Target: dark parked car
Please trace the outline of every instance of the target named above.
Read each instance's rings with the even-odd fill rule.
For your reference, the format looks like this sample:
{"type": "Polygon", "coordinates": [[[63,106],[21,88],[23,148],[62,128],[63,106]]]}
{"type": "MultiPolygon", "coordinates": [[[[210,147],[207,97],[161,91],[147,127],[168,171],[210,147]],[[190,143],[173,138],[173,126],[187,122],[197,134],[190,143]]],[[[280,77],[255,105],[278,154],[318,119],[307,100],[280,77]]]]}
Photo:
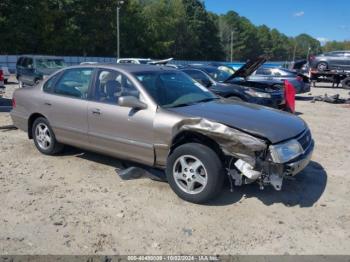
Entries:
{"type": "Polygon", "coordinates": [[[66,66],[64,59],[59,57],[47,56],[25,55],[20,57],[17,61],[16,67],[17,73],[16,72],[18,82],[20,87],[24,86],[22,85],[32,86],[50,75],[60,69],[66,66]]]}
{"type": "Polygon", "coordinates": [[[293,85],[295,89],[297,94],[305,93],[310,91],[310,82],[308,77],[293,71],[287,70],[289,69],[279,68],[261,67],[246,79],[249,81],[253,81],[261,83],[266,82],[271,83],[271,81],[280,82],[282,85],[286,79],[293,85]]]}
{"type": "MultiPolygon", "coordinates": [[[[227,83],[216,81],[211,75],[221,75],[221,72],[215,73],[215,72],[220,70],[214,67],[204,66],[202,71],[201,69],[189,67],[180,69],[187,74],[192,78],[203,85],[216,94],[222,97],[231,99],[240,100],[246,102],[258,104],[268,106],[279,109],[284,109],[285,106],[284,101],[284,96],[283,91],[279,90],[275,90],[265,91],[265,89],[253,88],[239,85],[235,84],[227,83]],[[207,72],[211,72],[210,76],[207,72]]],[[[225,74],[225,78],[231,76],[225,74]]]]}
{"type": "MultiPolygon", "coordinates": [[[[247,63],[240,67],[232,73],[231,73],[230,80],[223,80],[221,79],[218,81],[233,82],[240,85],[257,88],[265,88],[279,86],[281,87],[284,86],[284,81],[287,80],[293,85],[297,93],[304,93],[310,91],[310,85],[308,77],[298,73],[286,69],[273,67],[269,66],[263,66],[267,59],[266,56],[261,56],[254,60],[248,61],[247,63]]],[[[211,65],[215,65],[219,70],[223,66],[220,63],[211,63],[211,65]]],[[[233,71],[224,70],[227,72],[232,72],[233,71]]]]}
{"type": "Polygon", "coordinates": [[[331,70],[350,70],[350,51],[334,51],[326,53],[316,56],[311,56],[309,61],[310,65],[311,68],[316,69],[320,71],[331,70]]]}
{"type": "Polygon", "coordinates": [[[165,170],[168,182],[177,195],[188,201],[199,203],[204,202],[219,195],[225,177],[229,177],[237,186],[256,181],[262,189],[265,185],[271,185],[277,190],[281,190],[283,178],[296,175],[309,163],[314,145],[309,128],[302,119],[291,114],[248,103],[227,101],[219,98],[203,86],[179,70],[168,67],[144,65],[82,65],[63,69],[34,87],[17,89],[14,94],[14,107],[11,114],[14,125],[28,133],[28,138],[33,138],[36,147],[41,153],[51,155],[59,152],[65,144],[71,145],[140,163],[165,170]]]}

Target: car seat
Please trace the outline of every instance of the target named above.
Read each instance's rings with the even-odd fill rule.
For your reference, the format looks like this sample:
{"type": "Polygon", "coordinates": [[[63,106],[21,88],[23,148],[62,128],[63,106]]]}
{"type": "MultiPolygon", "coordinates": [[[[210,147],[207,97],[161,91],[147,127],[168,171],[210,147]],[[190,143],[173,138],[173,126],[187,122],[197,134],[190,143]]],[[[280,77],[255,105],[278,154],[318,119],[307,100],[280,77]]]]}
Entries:
{"type": "Polygon", "coordinates": [[[104,102],[113,103],[117,103],[117,100],[118,94],[115,93],[121,93],[121,86],[119,82],[115,80],[108,80],[106,83],[106,96],[103,100],[104,102]]]}

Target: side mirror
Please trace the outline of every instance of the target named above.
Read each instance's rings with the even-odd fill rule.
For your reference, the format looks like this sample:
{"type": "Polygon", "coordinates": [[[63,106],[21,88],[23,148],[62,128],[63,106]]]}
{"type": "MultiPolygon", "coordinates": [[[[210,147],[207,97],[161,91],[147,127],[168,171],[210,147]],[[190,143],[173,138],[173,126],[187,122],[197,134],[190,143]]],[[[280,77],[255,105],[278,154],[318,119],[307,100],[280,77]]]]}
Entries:
{"type": "Polygon", "coordinates": [[[119,97],[118,101],[118,105],[123,107],[127,107],[135,109],[139,109],[140,110],[148,108],[146,107],[148,106],[144,103],[140,101],[140,100],[133,96],[121,96],[123,97],[119,97]]]}

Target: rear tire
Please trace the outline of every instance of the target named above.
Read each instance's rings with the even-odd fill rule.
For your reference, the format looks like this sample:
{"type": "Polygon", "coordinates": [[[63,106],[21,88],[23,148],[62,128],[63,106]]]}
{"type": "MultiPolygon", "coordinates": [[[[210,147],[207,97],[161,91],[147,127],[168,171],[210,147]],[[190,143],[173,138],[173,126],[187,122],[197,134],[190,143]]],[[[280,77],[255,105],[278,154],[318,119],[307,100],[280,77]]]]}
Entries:
{"type": "Polygon", "coordinates": [[[34,121],[32,128],[32,132],[33,138],[35,145],[40,152],[46,155],[53,155],[58,153],[62,151],[64,146],[58,142],[57,141],[55,137],[55,135],[49,123],[46,118],[40,117],[34,121]]]}
{"type": "Polygon", "coordinates": [[[204,203],[219,195],[223,185],[224,177],[224,170],[222,162],[215,151],[204,145],[196,143],[189,143],[177,147],[168,158],[166,172],[168,182],[173,191],[181,198],[192,203],[204,203]]]}

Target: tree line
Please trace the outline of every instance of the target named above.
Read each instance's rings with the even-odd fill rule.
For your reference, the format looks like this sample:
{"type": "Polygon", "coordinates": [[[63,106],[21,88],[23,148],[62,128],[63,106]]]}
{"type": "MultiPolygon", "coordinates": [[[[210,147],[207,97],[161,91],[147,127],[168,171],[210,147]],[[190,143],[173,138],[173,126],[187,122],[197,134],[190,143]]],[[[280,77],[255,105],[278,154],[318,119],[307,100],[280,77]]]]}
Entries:
{"type": "MultiPolygon", "coordinates": [[[[296,37],[288,37],[277,30],[269,28],[265,25],[255,26],[246,18],[232,11],[219,15],[207,11],[203,2],[199,0],[125,0],[120,9],[120,51],[121,57],[142,57],[163,58],[172,57],[183,60],[246,60],[266,53],[273,60],[281,61],[306,58],[308,54],[316,54],[322,51],[320,42],[307,34],[302,34],[296,37]]],[[[116,7],[121,4],[119,0],[2,0],[0,4],[0,54],[19,54],[26,53],[59,55],[94,56],[117,56],[116,7]]]]}

